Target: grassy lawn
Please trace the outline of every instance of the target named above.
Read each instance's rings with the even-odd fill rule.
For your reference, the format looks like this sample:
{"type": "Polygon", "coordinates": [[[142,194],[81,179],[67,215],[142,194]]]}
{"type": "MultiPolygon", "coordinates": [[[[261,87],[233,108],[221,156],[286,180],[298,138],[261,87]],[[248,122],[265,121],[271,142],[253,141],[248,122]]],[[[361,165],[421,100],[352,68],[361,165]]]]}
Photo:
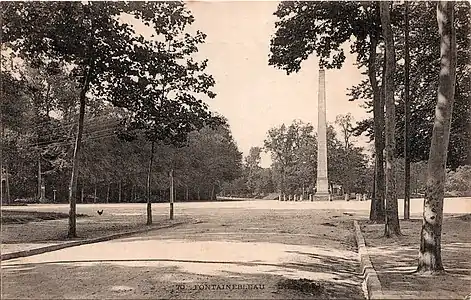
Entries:
{"type": "MultiPolygon", "coordinates": [[[[52,212],[28,211],[6,210],[2,209],[1,214],[1,224],[23,224],[31,222],[37,222],[49,220],[53,220],[66,219],[68,218],[68,214],[64,213],[52,212]]],[[[77,217],[87,217],[87,215],[81,214],[77,214],[77,217]]]]}

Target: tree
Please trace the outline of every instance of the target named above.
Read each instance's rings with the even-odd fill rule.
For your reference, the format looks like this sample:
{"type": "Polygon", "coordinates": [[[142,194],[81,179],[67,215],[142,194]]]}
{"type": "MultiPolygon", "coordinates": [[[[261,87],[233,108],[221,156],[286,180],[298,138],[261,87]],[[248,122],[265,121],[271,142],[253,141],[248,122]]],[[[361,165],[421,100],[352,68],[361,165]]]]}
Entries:
{"type": "Polygon", "coordinates": [[[251,147],[248,155],[245,159],[245,165],[247,185],[247,189],[254,194],[260,193],[260,186],[261,172],[262,168],[260,166],[261,157],[261,153],[262,149],[259,147],[251,147]]]}
{"type": "MultiPolygon", "coordinates": [[[[315,186],[315,181],[317,169],[317,146],[316,137],[312,125],[296,120],[288,126],[284,124],[269,130],[265,142],[265,150],[271,153],[272,161],[271,169],[278,182],[278,188],[284,193],[293,193],[300,194],[309,190],[313,191],[315,186]]],[[[363,149],[351,145],[347,152],[342,142],[338,140],[333,125],[327,126],[327,138],[329,183],[331,187],[335,184],[341,185],[346,192],[354,192],[363,193],[367,190],[365,186],[370,176],[366,156],[362,153],[363,149]]]]}
{"type": "Polygon", "coordinates": [[[340,125],[341,132],[343,136],[344,140],[344,146],[347,151],[349,149],[351,145],[351,141],[350,140],[353,134],[353,125],[354,119],[350,112],[346,114],[344,115],[337,115],[336,118],[335,122],[339,127],[340,125]]]}
{"type": "Polygon", "coordinates": [[[404,162],[405,166],[404,179],[405,182],[404,187],[404,219],[409,221],[410,215],[410,154],[409,156],[410,148],[410,106],[409,101],[410,88],[409,90],[410,83],[409,79],[410,61],[409,38],[409,3],[405,1],[405,7],[404,20],[405,24],[404,29],[404,50],[405,54],[404,77],[404,110],[405,114],[404,119],[404,162]]]}
{"type": "Polygon", "coordinates": [[[183,32],[187,24],[193,23],[193,18],[180,2],[157,3],[153,2],[109,3],[99,2],[77,3],[54,2],[52,3],[22,3],[5,5],[5,24],[2,28],[5,41],[10,43],[13,49],[20,51],[23,57],[39,58],[39,62],[49,60],[65,62],[73,67],[72,73],[77,78],[80,88],[80,109],[70,185],[70,204],[69,237],[76,237],[75,212],[75,198],[85,111],[87,99],[108,100],[118,106],[125,107],[135,115],[135,120],[142,119],[144,123],[152,122],[152,118],[167,117],[158,120],[161,130],[156,132],[154,136],[164,136],[175,142],[181,142],[185,135],[178,135],[193,130],[194,124],[198,129],[202,127],[209,113],[205,104],[190,93],[206,93],[213,98],[214,94],[208,92],[208,88],[214,84],[213,78],[200,72],[206,67],[206,62],[197,63],[187,57],[197,51],[196,45],[204,41],[204,35],[198,31],[195,37],[183,32]],[[154,41],[137,34],[130,25],[118,18],[126,13],[154,30],[156,34],[154,41]],[[187,120],[196,116],[201,118],[190,124],[187,120]],[[184,91],[170,96],[174,91],[184,91]],[[167,101],[169,97],[179,101],[167,101]],[[164,42],[158,37],[163,37],[164,42]]]}
{"type": "Polygon", "coordinates": [[[391,234],[400,235],[396,190],[395,165],[395,109],[394,94],[395,88],[394,84],[395,56],[394,40],[393,35],[390,17],[390,2],[384,1],[380,3],[380,8],[383,34],[385,41],[386,52],[385,67],[385,84],[384,93],[386,109],[386,128],[385,132],[386,140],[386,211],[385,234],[388,238],[391,234]]]}
{"type": "Polygon", "coordinates": [[[471,195],[471,165],[467,165],[465,166],[461,166],[456,169],[456,171],[451,170],[447,173],[445,187],[445,191],[457,193],[461,196],[467,196],[471,195]]]}
{"type": "Polygon", "coordinates": [[[6,199],[8,204],[10,201],[9,193],[4,193],[10,190],[9,186],[4,186],[4,176],[17,160],[16,156],[18,148],[18,143],[22,140],[17,137],[22,128],[28,121],[28,117],[25,112],[29,111],[30,106],[24,95],[21,91],[24,86],[24,82],[15,78],[8,72],[4,68],[4,55],[0,57],[2,67],[1,71],[0,90],[0,174],[1,178],[0,183],[0,204],[6,199]]]}
{"type": "Polygon", "coordinates": [[[272,159],[272,168],[277,179],[277,184],[281,194],[289,192],[293,193],[301,189],[303,183],[313,184],[312,179],[316,174],[317,156],[316,152],[317,144],[312,125],[304,123],[298,120],[294,120],[288,127],[284,124],[278,127],[271,128],[268,132],[264,144],[265,151],[270,152],[272,159]]]}
{"type": "Polygon", "coordinates": [[[345,43],[349,42],[354,35],[355,39],[351,44],[351,52],[356,54],[359,67],[367,66],[370,86],[373,91],[375,152],[377,163],[375,180],[376,184],[376,197],[373,198],[370,219],[378,221],[384,220],[384,213],[382,204],[384,199],[383,140],[384,123],[383,118],[384,113],[382,100],[377,82],[377,62],[376,49],[382,37],[381,30],[381,23],[378,2],[319,2],[297,1],[282,1],[274,14],[280,19],[275,24],[277,31],[271,41],[269,64],[284,69],[289,74],[300,70],[302,61],[308,58],[311,53],[315,52],[319,58],[321,67],[334,68],[340,68],[345,60],[344,50],[340,47],[345,43]]]}
{"type": "Polygon", "coordinates": [[[2,99],[5,106],[3,117],[6,121],[4,142],[6,164],[11,172],[11,194],[20,197],[30,197],[32,188],[31,183],[36,182],[36,196],[32,198],[45,200],[43,187],[47,190],[50,184],[62,181],[64,176],[61,171],[69,167],[66,157],[69,149],[66,145],[58,146],[65,143],[72,124],[70,118],[64,119],[67,114],[65,109],[73,108],[70,100],[77,96],[77,91],[74,82],[64,70],[62,65],[52,62],[40,65],[30,60],[15,60],[15,55],[6,45],[2,43],[2,83],[7,83],[2,91],[2,99]]]}
{"type": "Polygon", "coordinates": [[[443,214],[443,205],[446,164],[454,99],[456,75],[456,33],[454,25],[454,3],[443,1],[437,3],[437,18],[440,37],[440,64],[439,83],[437,101],[435,112],[435,121],[434,123],[428,163],[426,191],[424,200],[423,221],[421,232],[421,238],[417,271],[421,273],[428,272],[440,272],[444,270],[441,255],[441,234],[443,214]]]}
{"type": "Polygon", "coordinates": [[[251,147],[248,155],[245,159],[245,163],[248,168],[251,169],[255,169],[260,168],[261,156],[262,149],[259,147],[251,147]]]}
{"type": "MultiPolygon", "coordinates": [[[[150,49],[147,53],[148,63],[132,72],[139,80],[129,81],[128,75],[115,79],[117,86],[112,92],[113,103],[118,107],[122,107],[131,112],[127,125],[129,130],[138,130],[142,131],[150,143],[162,142],[166,144],[181,147],[186,144],[189,133],[202,128],[207,125],[215,126],[222,124],[220,119],[209,111],[207,104],[202,101],[202,95],[213,99],[215,95],[211,90],[215,83],[213,77],[205,73],[207,65],[207,60],[200,62],[194,61],[193,56],[198,50],[198,45],[204,43],[206,35],[199,31],[193,36],[186,32],[187,27],[193,23],[194,19],[190,12],[184,8],[183,3],[173,2],[162,8],[162,13],[173,17],[172,22],[161,28],[155,23],[155,35],[161,38],[149,44],[150,49]]],[[[152,224],[152,215],[150,193],[148,193],[147,202],[147,224],[152,224]]],[[[148,186],[150,186],[150,174],[154,153],[152,145],[149,162],[148,186]]]]}
{"type": "Polygon", "coordinates": [[[227,123],[213,128],[207,127],[200,131],[193,134],[191,145],[200,152],[196,157],[197,161],[194,162],[198,164],[205,175],[204,178],[197,176],[199,182],[202,182],[202,186],[208,191],[210,195],[209,199],[214,201],[217,192],[216,188],[220,188],[223,182],[231,181],[242,175],[242,153],[238,151],[237,147],[230,132],[227,123]]]}
{"type": "MultiPolygon", "coordinates": [[[[340,126],[340,130],[343,136],[344,144],[344,148],[340,151],[341,155],[340,159],[343,160],[345,165],[349,165],[350,162],[352,162],[349,158],[350,150],[352,146],[350,140],[352,136],[352,130],[353,126],[352,125],[353,119],[352,115],[349,113],[345,115],[337,115],[335,119],[335,123],[340,126]]],[[[349,166],[344,167],[346,168],[341,168],[341,172],[338,172],[339,177],[343,177],[341,181],[343,187],[344,193],[349,194],[352,190],[352,185],[350,179],[353,179],[352,174],[353,169],[349,166]]]]}
{"type": "Polygon", "coordinates": [[[73,73],[77,75],[77,79],[80,84],[80,92],[79,101],[80,105],[77,132],[73,156],[72,171],[69,190],[69,200],[70,204],[68,237],[76,237],[76,199],[77,179],[87,95],[92,85],[100,85],[102,81],[101,75],[110,70],[109,65],[122,65],[122,55],[128,52],[125,45],[132,45],[134,41],[138,42],[130,29],[120,24],[114,17],[123,12],[133,12],[120,9],[119,5],[107,5],[103,3],[30,3],[10,4],[5,7],[5,22],[6,26],[2,27],[3,34],[5,41],[11,43],[14,50],[19,50],[22,56],[31,59],[37,58],[38,63],[42,60],[61,60],[74,66],[73,73]]]}
{"type": "MultiPolygon", "coordinates": [[[[405,59],[406,53],[410,53],[410,131],[415,133],[410,137],[410,150],[409,155],[411,162],[427,160],[430,148],[434,116],[434,111],[439,78],[435,75],[440,71],[440,63],[438,58],[440,54],[440,37],[432,29],[436,24],[435,2],[426,1],[409,2],[409,51],[405,51],[404,20],[405,4],[394,4],[391,12],[394,35],[397,39],[396,48],[397,61],[395,81],[396,88],[396,97],[399,101],[396,106],[396,150],[398,156],[403,157],[404,153],[405,115],[404,103],[405,97],[405,59]],[[394,12],[402,18],[393,18],[394,12]]],[[[469,62],[471,58],[471,29],[470,24],[471,14],[470,3],[466,1],[456,1],[455,6],[455,24],[457,40],[457,61],[455,97],[447,159],[447,166],[453,170],[462,165],[471,164],[471,93],[471,73],[469,67],[469,62]]],[[[372,91],[367,80],[351,89],[351,100],[372,99],[372,91]]],[[[365,132],[373,140],[373,118],[359,121],[355,130],[355,135],[365,132]]],[[[367,111],[372,110],[372,103],[367,102],[367,111]]],[[[378,55],[383,55],[384,50],[380,47],[378,55]]],[[[377,62],[380,68],[381,62],[377,62]]]]}

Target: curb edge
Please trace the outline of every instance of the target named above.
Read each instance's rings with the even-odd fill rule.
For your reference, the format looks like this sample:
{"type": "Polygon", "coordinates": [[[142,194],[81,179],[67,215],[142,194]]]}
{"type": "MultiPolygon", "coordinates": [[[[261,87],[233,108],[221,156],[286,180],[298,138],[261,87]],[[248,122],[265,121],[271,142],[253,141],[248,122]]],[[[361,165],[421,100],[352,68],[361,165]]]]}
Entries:
{"type": "Polygon", "coordinates": [[[184,222],[176,222],[178,223],[171,224],[155,227],[147,228],[131,231],[121,232],[109,235],[93,238],[76,241],[65,242],[63,243],[41,247],[28,250],[24,250],[20,251],[3,254],[1,254],[0,261],[4,261],[22,257],[26,257],[59,250],[72,247],[107,241],[124,237],[136,234],[149,232],[153,230],[157,230],[162,229],[175,227],[186,223],[184,222]]]}
{"type": "Polygon", "coordinates": [[[355,234],[355,238],[357,243],[358,249],[358,255],[360,263],[360,271],[363,277],[363,286],[366,287],[366,292],[369,299],[384,299],[384,296],[379,278],[376,271],[373,266],[371,262],[362,232],[357,220],[354,220],[355,234]]]}

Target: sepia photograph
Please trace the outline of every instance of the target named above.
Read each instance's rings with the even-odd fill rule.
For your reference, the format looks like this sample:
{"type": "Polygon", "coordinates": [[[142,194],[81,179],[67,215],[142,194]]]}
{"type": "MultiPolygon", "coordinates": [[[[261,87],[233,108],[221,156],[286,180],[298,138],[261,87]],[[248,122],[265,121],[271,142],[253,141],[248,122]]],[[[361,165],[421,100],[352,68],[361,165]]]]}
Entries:
{"type": "Polygon", "coordinates": [[[0,299],[471,299],[471,1],[358,1],[184,0],[180,1],[0,1],[0,190],[1,224],[0,299]]]}

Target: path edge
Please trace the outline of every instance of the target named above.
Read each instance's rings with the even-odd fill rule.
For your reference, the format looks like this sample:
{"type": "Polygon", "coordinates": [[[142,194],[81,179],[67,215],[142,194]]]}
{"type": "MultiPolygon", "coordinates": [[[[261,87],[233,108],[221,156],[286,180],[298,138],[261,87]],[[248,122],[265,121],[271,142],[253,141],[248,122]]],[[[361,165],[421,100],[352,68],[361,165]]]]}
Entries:
{"type": "Polygon", "coordinates": [[[85,239],[83,240],[66,242],[54,245],[51,245],[42,247],[3,254],[1,254],[0,261],[4,261],[13,259],[23,257],[31,256],[63,249],[77,246],[84,245],[112,240],[141,233],[151,232],[150,231],[174,227],[188,223],[183,221],[165,225],[159,226],[154,226],[142,229],[135,230],[122,232],[117,233],[95,238],[85,239]]]}
{"type": "Polygon", "coordinates": [[[369,299],[384,299],[384,296],[379,278],[376,271],[373,266],[366,246],[364,238],[362,234],[360,226],[357,220],[354,220],[355,236],[356,241],[358,249],[358,254],[360,265],[360,272],[363,277],[363,285],[366,289],[366,293],[369,299]]]}

